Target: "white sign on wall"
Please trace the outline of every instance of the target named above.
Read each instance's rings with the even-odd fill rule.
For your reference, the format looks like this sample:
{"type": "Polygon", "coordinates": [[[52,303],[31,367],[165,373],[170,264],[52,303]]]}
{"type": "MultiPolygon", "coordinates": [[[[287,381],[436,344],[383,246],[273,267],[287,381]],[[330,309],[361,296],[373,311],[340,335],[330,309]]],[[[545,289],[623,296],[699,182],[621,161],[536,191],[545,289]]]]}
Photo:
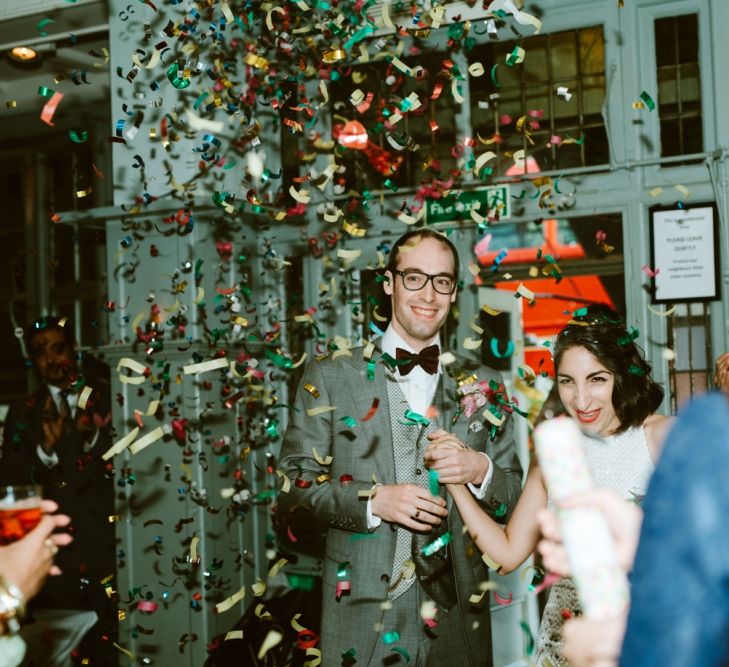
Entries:
{"type": "Polygon", "coordinates": [[[700,205],[688,208],[651,210],[651,246],[652,264],[650,268],[654,274],[654,302],[713,300],[719,298],[719,273],[716,248],[717,237],[716,230],[716,208],[712,205],[700,205]]]}

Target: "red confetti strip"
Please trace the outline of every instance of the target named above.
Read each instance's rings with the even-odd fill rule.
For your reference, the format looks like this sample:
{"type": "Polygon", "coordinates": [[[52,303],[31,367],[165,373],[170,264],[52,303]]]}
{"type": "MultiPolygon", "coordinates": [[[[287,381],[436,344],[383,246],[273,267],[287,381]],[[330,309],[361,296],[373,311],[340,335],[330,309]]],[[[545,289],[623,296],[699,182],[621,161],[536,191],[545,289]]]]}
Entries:
{"type": "Polygon", "coordinates": [[[52,119],[56,112],[58,105],[64,96],[63,93],[58,92],[54,92],[53,96],[46,103],[43,108],[40,117],[42,121],[52,127],[54,126],[52,119]]]}
{"type": "Polygon", "coordinates": [[[379,398],[375,397],[373,401],[372,405],[365,416],[361,420],[362,422],[366,422],[370,420],[375,414],[379,406],[379,398]]]}
{"type": "Polygon", "coordinates": [[[659,268],[653,269],[651,269],[647,264],[642,266],[642,270],[648,277],[653,278],[659,274],[660,273],[660,269],[659,268]]]}
{"type": "Polygon", "coordinates": [[[511,592],[505,597],[500,596],[498,593],[494,592],[494,599],[496,603],[503,606],[507,606],[511,604],[513,600],[513,593],[511,592]]]}
{"type": "Polygon", "coordinates": [[[345,593],[349,594],[351,591],[351,581],[339,581],[336,586],[335,596],[338,602],[345,593]]]}

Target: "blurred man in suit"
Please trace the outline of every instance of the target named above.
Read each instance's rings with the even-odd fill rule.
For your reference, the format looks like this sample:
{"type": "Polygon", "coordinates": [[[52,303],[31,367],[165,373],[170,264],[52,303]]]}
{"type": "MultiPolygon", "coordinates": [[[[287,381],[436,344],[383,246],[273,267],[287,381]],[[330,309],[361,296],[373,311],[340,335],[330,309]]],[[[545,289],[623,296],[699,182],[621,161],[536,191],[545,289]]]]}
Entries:
{"type": "Polygon", "coordinates": [[[63,574],[48,580],[32,604],[34,609],[83,610],[96,612],[98,620],[77,651],[81,659],[88,657],[95,666],[118,665],[118,651],[111,645],[116,636],[116,614],[114,602],[105,591],[115,589],[115,578],[114,487],[113,471],[100,457],[109,447],[110,400],[108,366],[88,356],[80,367],[70,322],[66,318],[44,317],[36,321],[26,330],[26,344],[40,387],[23,401],[11,406],[6,418],[0,463],[0,484],[40,484],[44,497],[56,501],[61,511],[71,517],[72,544],[57,554],[56,561],[63,574]]]}

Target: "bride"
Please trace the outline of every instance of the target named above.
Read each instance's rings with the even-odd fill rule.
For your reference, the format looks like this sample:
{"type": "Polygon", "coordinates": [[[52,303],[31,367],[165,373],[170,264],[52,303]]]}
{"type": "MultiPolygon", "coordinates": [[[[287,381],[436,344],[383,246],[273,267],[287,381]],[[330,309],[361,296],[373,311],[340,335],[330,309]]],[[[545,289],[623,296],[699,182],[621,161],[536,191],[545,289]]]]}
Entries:
{"type": "MultiPolygon", "coordinates": [[[[644,494],[662,443],[673,418],[653,414],[663,400],[663,390],[650,376],[651,368],[615,313],[594,307],[566,326],[557,336],[554,348],[557,389],[564,409],[580,426],[583,432],[582,445],[596,485],[611,488],[626,498],[639,501],[644,494]]],[[[507,574],[516,568],[534,551],[540,536],[536,512],[548,505],[548,496],[538,463],[533,460],[520,499],[508,524],[504,528],[481,510],[466,487],[456,484],[447,486],[477,547],[497,565],[499,574],[507,574]]],[[[561,656],[561,631],[564,618],[580,613],[577,595],[571,580],[563,579],[553,586],[541,622],[535,661],[539,667],[556,667],[566,663],[561,656]]],[[[438,470],[439,448],[451,446],[447,444],[432,444],[426,452],[426,465],[438,470]]]]}

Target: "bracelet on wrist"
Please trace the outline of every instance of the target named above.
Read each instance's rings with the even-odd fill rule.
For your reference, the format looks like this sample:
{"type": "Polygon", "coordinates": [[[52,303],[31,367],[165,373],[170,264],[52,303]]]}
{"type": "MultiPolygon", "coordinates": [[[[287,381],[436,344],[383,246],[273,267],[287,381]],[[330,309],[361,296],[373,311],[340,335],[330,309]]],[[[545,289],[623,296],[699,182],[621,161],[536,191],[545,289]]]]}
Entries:
{"type": "Polygon", "coordinates": [[[0,575],[0,620],[4,623],[6,631],[13,634],[17,633],[20,628],[20,623],[23,619],[25,615],[25,608],[24,597],[19,588],[0,575]]]}

